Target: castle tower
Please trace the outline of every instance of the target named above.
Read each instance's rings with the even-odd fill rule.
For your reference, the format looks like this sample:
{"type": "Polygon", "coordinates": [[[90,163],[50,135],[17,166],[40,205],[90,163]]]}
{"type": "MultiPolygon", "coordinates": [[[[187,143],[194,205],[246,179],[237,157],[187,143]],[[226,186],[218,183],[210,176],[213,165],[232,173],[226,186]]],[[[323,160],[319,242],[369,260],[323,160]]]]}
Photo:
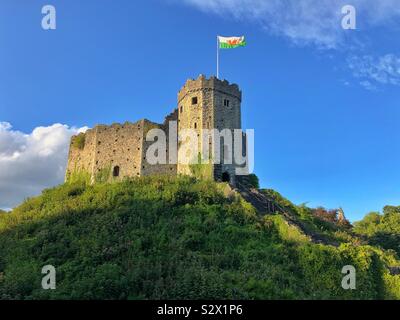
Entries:
{"type": "MultiPolygon", "coordinates": [[[[236,168],[245,166],[235,163],[235,152],[238,148],[234,129],[241,129],[241,92],[236,84],[230,84],[226,81],[222,81],[214,77],[207,79],[201,75],[197,80],[188,80],[178,94],[178,107],[166,117],[164,123],[160,124],[143,119],[134,123],[128,122],[121,124],[115,123],[110,126],[98,125],[87,131],[71,138],[66,177],[66,181],[84,180],[91,183],[117,181],[127,178],[155,175],[172,175],[183,174],[209,178],[234,184],[239,181],[236,168]],[[151,129],[160,129],[165,133],[167,149],[160,151],[165,153],[168,163],[158,162],[154,163],[149,161],[147,154],[155,140],[147,140],[147,135],[151,129]],[[182,138],[185,131],[189,131],[194,143],[189,143],[190,148],[185,148],[185,142],[182,138]],[[193,166],[190,162],[197,162],[201,157],[201,166],[193,166]],[[189,162],[182,161],[184,153],[189,153],[186,159],[191,158],[189,162]],[[178,147],[178,159],[176,159],[176,151],[178,147]],[[172,122],[174,127],[169,128],[172,122]]],[[[243,154],[247,154],[245,143],[239,145],[243,154]]]]}
{"type": "MultiPolygon", "coordinates": [[[[233,143],[226,141],[214,135],[204,140],[203,135],[210,130],[216,129],[220,132],[225,129],[230,130],[232,138],[234,136],[233,129],[241,129],[241,102],[242,96],[241,92],[236,84],[230,84],[226,80],[222,81],[212,76],[209,80],[201,74],[197,80],[188,80],[178,94],[178,131],[180,135],[184,129],[194,129],[198,138],[198,153],[202,152],[205,142],[209,145],[209,159],[214,160],[208,173],[209,177],[218,180],[235,182],[235,169],[233,143]],[[232,156],[232,160],[231,165],[229,162],[229,152],[232,156]],[[220,164],[215,157],[220,156],[220,164]]],[[[181,153],[178,153],[178,161],[177,174],[191,174],[190,166],[180,162],[181,153]]]]}

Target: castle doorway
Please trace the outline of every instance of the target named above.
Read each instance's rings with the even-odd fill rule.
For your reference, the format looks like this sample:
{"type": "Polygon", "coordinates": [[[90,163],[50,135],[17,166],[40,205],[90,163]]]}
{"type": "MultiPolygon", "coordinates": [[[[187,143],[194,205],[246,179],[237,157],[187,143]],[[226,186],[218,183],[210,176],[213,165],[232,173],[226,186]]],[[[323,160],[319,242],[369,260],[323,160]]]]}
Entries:
{"type": "Polygon", "coordinates": [[[117,177],[119,176],[120,168],[119,166],[115,166],[113,169],[113,177],[117,177]]]}
{"type": "Polygon", "coordinates": [[[224,173],[223,171],[222,178],[222,182],[230,182],[230,177],[229,173],[225,171],[224,173]]]}

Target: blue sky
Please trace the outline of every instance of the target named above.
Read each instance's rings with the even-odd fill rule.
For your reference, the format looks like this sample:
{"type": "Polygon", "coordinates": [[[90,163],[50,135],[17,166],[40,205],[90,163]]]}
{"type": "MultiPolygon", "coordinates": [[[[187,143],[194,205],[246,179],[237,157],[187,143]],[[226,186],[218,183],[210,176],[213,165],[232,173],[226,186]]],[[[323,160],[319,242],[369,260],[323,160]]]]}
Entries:
{"type": "Polygon", "coordinates": [[[242,114],[243,128],[255,129],[255,171],[264,187],[275,189],[294,202],[331,208],[342,206],[350,220],[357,220],[370,211],[380,211],[385,204],[400,205],[400,41],[400,4],[390,0],[378,4],[374,1],[353,1],[357,10],[357,29],[344,31],[341,27],[341,1],[288,1],[287,8],[272,0],[188,0],[184,1],[72,0],[27,1],[17,0],[1,0],[0,8],[0,123],[0,189],[8,198],[0,198],[0,207],[11,207],[27,196],[38,193],[41,188],[62,182],[62,171],[65,165],[68,137],[80,128],[105,123],[132,121],[143,118],[159,121],[176,106],[176,94],[187,78],[215,75],[216,35],[246,35],[248,47],[221,52],[221,77],[239,84],[243,92],[242,114]],[[54,5],[57,11],[57,30],[46,31],[41,28],[41,8],[48,3],[54,5]],[[46,145],[37,146],[44,136],[46,145]],[[57,130],[59,139],[54,139],[53,130],[57,130]],[[24,161],[18,158],[25,153],[24,161]],[[37,162],[44,162],[38,169],[37,162]],[[17,175],[22,171],[30,174],[17,175]]]}

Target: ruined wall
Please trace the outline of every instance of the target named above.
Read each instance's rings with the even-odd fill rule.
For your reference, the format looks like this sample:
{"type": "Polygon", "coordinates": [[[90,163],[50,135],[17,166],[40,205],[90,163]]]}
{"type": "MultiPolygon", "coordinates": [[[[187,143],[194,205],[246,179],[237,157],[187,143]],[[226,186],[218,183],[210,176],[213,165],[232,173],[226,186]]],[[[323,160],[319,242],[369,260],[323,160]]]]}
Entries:
{"type": "Polygon", "coordinates": [[[110,126],[98,125],[85,133],[85,141],[83,149],[77,147],[75,142],[79,136],[73,136],[71,142],[67,173],[67,181],[69,176],[75,172],[83,171],[89,174],[91,183],[98,182],[103,182],[120,179],[124,177],[129,177],[140,176],[141,170],[143,135],[143,120],[134,123],[114,124],[110,126]]]}
{"type": "Polygon", "coordinates": [[[94,158],[94,165],[93,169],[94,181],[102,181],[119,180],[125,177],[131,177],[140,176],[141,170],[142,155],[143,149],[143,120],[134,123],[114,124],[110,126],[98,125],[93,129],[96,133],[96,144],[94,158]]]}
{"type": "Polygon", "coordinates": [[[96,133],[92,130],[88,130],[86,133],[82,133],[78,135],[71,138],[66,175],[66,180],[76,179],[81,178],[86,179],[90,179],[92,175],[93,171],[93,167],[94,161],[96,133]]]}
{"type": "MultiPolygon", "coordinates": [[[[66,176],[66,180],[70,180],[71,177],[84,174],[89,175],[91,183],[100,182],[107,182],[115,180],[120,180],[126,177],[135,177],[151,175],[176,175],[176,164],[158,164],[154,165],[149,163],[146,158],[147,151],[149,147],[153,142],[146,142],[146,135],[149,130],[156,128],[166,131],[166,145],[168,146],[168,120],[162,125],[143,119],[135,123],[113,124],[111,126],[99,125],[89,130],[83,135],[72,137],[66,176]],[[77,141],[80,141],[83,136],[85,141],[83,146],[78,146],[77,141]]],[[[172,120],[177,118],[175,111],[167,118],[172,120]]],[[[169,158],[168,148],[166,150],[166,160],[169,158]]]]}
{"type": "MultiPolygon", "coordinates": [[[[157,175],[171,175],[175,176],[177,173],[177,167],[176,163],[172,164],[169,164],[169,121],[176,121],[176,111],[175,111],[167,117],[162,125],[148,121],[146,120],[145,124],[143,150],[143,155],[141,173],[142,176],[157,175]],[[158,155],[158,151],[165,152],[165,163],[159,163],[155,164],[149,163],[148,154],[148,150],[150,146],[154,144],[158,140],[152,141],[146,141],[146,137],[149,130],[153,129],[159,129],[163,131],[165,135],[165,150],[157,150],[157,157],[158,155]]],[[[176,140],[176,134],[175,137],[176,140]]]]}

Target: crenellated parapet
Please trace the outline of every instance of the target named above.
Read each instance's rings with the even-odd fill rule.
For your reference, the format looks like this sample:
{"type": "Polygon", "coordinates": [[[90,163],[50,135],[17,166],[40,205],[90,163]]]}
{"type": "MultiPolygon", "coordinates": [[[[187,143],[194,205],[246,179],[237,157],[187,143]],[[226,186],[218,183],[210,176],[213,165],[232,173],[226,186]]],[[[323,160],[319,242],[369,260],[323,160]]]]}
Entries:
{"type": "Polygon", "coordinates": [[[191,79],[187,80],[184,86],[180,90],[178,94],[178,104],[184,99],[186,95],[201,91],[206,91],[211,90],[229,95],[238,99],[241,101],[242,97],[242,93],[239,88],[237,84],[231,84],[226,80],[221,80],[213,76],[207,79],[204,75],[200,75],[197,79],[191,79]]]}

